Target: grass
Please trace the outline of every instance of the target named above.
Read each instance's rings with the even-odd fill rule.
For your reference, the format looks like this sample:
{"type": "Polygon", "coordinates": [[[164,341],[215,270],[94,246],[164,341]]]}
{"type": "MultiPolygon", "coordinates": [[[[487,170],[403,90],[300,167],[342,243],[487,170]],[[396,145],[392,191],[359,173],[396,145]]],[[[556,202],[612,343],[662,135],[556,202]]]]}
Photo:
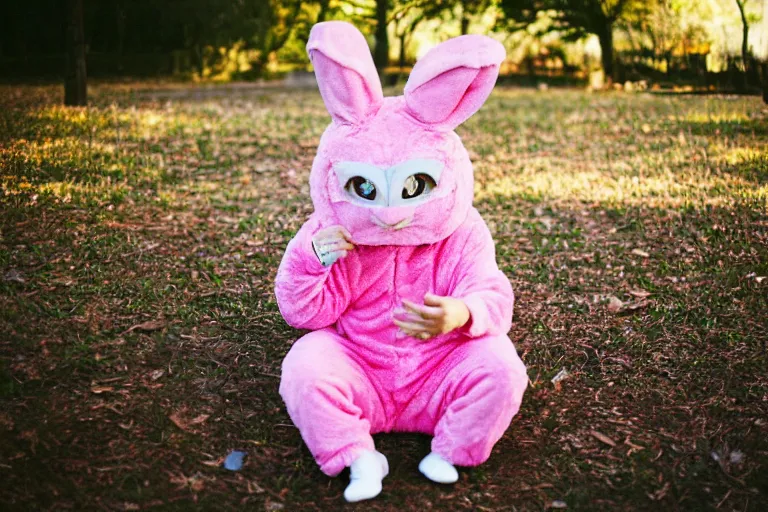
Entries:
{"type": "MultiPolygon", "coordinates": [[[[279,510],[340,509],[345,481],[320,474],[277,395],[281,359],[300,333],[284,325],[274,301],[273,279],[285,245],[311,211],[306,177],[328,116],[316,91],[178,89],[168,93],[137,84],[96,86],[88,109],[58,107],[61,91],[47,87],[0,87],[0,502],[5,510],[118,509],[211,510],[245,506],[279,510]],[[244,471],[232,473],[219,468],[222,457],[236,447],[249,453],[244,471]]],[[[464,471],[454,487],[433,486],[420,477],[415,467],[428,448],[428,438],[414,435],[381,436],[376,440],[393,465],[381,497],[354,510],[541,510],[563,500],[571,510],[662,509],[766,510],[768,495],[768,110],[755,98],[597,94],[568,90],[532,91],[500,88],[460,133],[476,164],[476,203],[495,235],[499,262],[512,281],[518,298],[511,336],[529,369],[531,384],[520,413],[486,465],[464,471]],[[565,368],[570,376],[555,386],[550,380],[565,368]]]]}

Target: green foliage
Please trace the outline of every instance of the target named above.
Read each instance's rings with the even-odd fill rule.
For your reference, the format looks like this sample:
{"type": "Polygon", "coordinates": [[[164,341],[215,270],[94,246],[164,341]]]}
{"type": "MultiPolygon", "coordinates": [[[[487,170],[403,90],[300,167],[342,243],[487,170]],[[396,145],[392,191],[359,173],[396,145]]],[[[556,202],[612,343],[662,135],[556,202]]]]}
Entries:
{"type": "Polygon", "coordinates": [[[643,3],[638,0],[500,0],[501,7],[511,22],[519,27],[529,26],[544,14],[552,21],[547,30],[559,31],[566,38],[575,40],[590,34],[599,34],[603,32],[615,22],[632,12],[643,7],[643,3]]]}
{"type": "Polygon", "coordinates": [[[200,74],[206,73],[206,68],[223,64],[224,70],[229,71],[227,60],[237,59],[228,53],[230,49],[248,51],[248,62],[256,75],[260,75],[270,55],[284,46],[291,35],[294,21],[301,10],[301,2],[297,0],[243,0],[236,2],[225,0],[193,0],[191,7],[189,1],[179,1],[174,4],[178,11],[178,21],[183,27],[185,48],[191,49],[195,53],[200,74]]]}
{"type": "Polygon", "coordinates": [[[692,55],[706,55],[710,47],[706,30],[698,21],[701,8],[698,4],[680,0],[654,0],[635,12],[633,16],[627,16],[620,25],[627,36],[630,48],[628,53],[635,56],[639,55],[649,60],[654,67],[657,62],[662,62],[664,71],[670,73],[673,59],[680,60],[692,55]]]}
{"type": "Polygon", "coordinates": [[[614,76],[613,57],[613,28],[616,22],[636,11],[643,8],[644,2],[637,0],[500,0],[500,4],[512,27],[518,29],[531,26],[545,15],[549,22],[545,28],[546,31],[557,31],[566,40],[576,41],[590,34],[598,35],[601,44],[603,68],[607,76],[614,76]]]}

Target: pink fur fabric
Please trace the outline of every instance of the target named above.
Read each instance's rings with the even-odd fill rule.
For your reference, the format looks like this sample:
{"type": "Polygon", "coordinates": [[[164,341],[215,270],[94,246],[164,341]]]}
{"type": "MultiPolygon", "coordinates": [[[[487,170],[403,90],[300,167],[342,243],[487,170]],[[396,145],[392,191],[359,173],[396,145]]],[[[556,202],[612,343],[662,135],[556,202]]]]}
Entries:
{"type": "Polygon", "coordinates": [[[310,176],[310,189],[315,211],[288,246],[276,278],[276,297],[285,320],[294,327],[313,330],[294,344],[284,362],[280,391],[289,413],[324,473],[335,475],[373,445],[372,433],[394,431],[423,432],[434,436],[432,450],[454,465],[476,465],[485,461],[519,409],[527,381],[526,370],[507,334],[511,326],[514,297],[508,278],[497,268],[493,239],[478,212],[472,207],[473,189],[472,165],[463,144],[453,129],[479,109],[492,90],[505,54],[503,46],[489,38],[475,35],[461,36],[436,46],[416,64],[402,97],[384,97],[365,39],[355,27],[341,21],[316,24],[307,45],[324,102],[334,121],[323,134],[310,176]],[[442,169],[434,189],[421,201],[372,206],[351,198],[336,169],[352,162],[380,170],[381,180],[392,179],[392,168],[411,160],[438,162],[442,169]],[[462,329],[424,341],[402,335],[393,323],[393,314],[404,298],[422,304],[425,293],[462,298],[470,312],[470,321],[462,329]],[[323,267],[312,249],[312,235],[332,225],[343,225],[351,234],[356,247],[347,257],[323,267]]]}

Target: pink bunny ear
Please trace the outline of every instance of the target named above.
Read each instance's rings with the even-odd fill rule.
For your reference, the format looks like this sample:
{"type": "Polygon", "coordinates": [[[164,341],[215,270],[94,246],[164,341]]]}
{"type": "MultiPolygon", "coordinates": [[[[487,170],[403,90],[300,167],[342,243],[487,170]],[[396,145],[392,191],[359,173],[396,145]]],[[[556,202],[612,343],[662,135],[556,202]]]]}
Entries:
{"type": "Polygon", "coordinates": [[[351,24],[338,21],[317,23],[312,29],[307,46],[307,50],[315,71],[321,94],[326,106],[334,121],[345,124],[357,124],[369,114],[377,110],[382,103],[383,93],[377,72],[364,36],[351,24]]]}
{"type": "Polygon", "coordinates": [[[449,40],[435,47],[416,63],[405,87],[404,94],[409,112],[420,121],[433,125],[441,129],[454,129],[477,111],[488,97],[497,79],[499,67],[506,55],[503,45],[489,37],[477,35],[464,35],[449,40]]]}

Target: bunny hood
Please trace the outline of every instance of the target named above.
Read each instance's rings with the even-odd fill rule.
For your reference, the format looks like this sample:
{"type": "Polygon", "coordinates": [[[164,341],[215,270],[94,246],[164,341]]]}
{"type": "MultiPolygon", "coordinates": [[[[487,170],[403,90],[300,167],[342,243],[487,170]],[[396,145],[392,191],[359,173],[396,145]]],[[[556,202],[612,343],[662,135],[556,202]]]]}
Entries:
{"type": "Polygon", "coordinates": [[[316,214],[324,225],[340,224],[349,230],[355,243],[362,245],[412,245],[431,244],[449,237],[467,217],[472,205],[473,191],[473,167],[461,141],[453,130],[481,107],[494,86],[505,51],[501,44],[485,36],[469,35],[451,39],[433,48],[415,65],[402,96],[384,98],[380,82],[365,39],[355,27],[345,22],[332,21],[317,24],[312,29],[307,47],[323,99],[333,121],[323,134],[310,176],[310,191],[316,214]]]}

